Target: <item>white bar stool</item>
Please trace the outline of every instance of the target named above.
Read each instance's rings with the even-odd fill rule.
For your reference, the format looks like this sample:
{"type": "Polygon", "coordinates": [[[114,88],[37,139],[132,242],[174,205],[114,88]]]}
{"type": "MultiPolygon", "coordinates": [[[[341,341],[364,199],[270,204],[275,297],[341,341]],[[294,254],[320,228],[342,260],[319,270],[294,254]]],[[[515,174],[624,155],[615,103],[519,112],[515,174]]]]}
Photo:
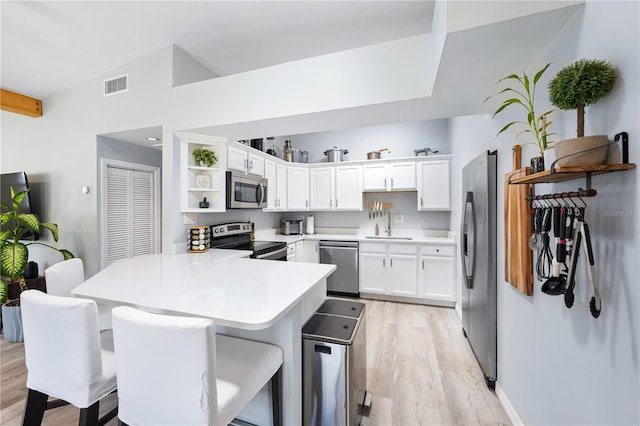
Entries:
{"type": "MultiPolygon", "coordinates": [[[[84,273],[83,262],[80,258],[73,258],[56,263],[44,271],[47,291],[48,294],[67,297],[71,297],[71,290],[81,284],[85,281],[84,273]]],[[[97,304],[98,308],[100,330],[107,330],[112,328],[111,321],[111,308],[105,305],[97,304]]]]}
{"type": "Polygon", "coordinates": [[[273,425],[282,425],[281,404],[282,385],[281,381],[283,354],[280,348],[273,345],[215,334],[213,321],[201,318],[159,315],[124,306],[112,309],[114,341],[118,374],[119,420],[129,425],[228,425],[244,407],[267,383],[271,382],[273,418],[273,425]]]}
{"type": "Polygon", "coordinates": [[[101,341],[105,336],[100,334],[98,326],[98,314],[96,303],[91,300],[50,295],[37,290],[29,290],[21,293],[21,301],[28,394],[23,419],[23,425],[41,425],[45,410],[58,407],[68,403],[80,408],[80,425],[96,425],[105,423],[116,415],[117,408],[112,410],[99,420],[99,400],[116,390],[115,354],[104,347],[101,341]],[[60,399],[48,402],[48,396],[60,399]]]}

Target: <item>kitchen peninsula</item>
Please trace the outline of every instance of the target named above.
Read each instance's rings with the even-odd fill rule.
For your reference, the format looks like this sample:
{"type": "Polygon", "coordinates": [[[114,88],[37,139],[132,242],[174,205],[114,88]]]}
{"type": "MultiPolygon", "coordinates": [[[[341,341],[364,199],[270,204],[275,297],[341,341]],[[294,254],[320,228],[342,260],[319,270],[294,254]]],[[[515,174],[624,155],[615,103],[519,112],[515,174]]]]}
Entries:
{"type": "MultiPolygon", "coordinates": [[[[89,298],[113,305],[129,305],[155,313],[204,317],[211,318],[216,325],[216,332],[279,345],[284,352],[283,373],[283,424],[299,424],[302,417],[301,356],[301,330],[304,323],[326,298],[326,278],[336,269],[333,265],[270,261],[239,258],[250,253],[236,250],[212,250],[199,254],[160,254],[141,256],[117,261],[72,290],[72,296],[89,298]]],[[[258,407],[259,417],[265,416],[258,407]]]]}

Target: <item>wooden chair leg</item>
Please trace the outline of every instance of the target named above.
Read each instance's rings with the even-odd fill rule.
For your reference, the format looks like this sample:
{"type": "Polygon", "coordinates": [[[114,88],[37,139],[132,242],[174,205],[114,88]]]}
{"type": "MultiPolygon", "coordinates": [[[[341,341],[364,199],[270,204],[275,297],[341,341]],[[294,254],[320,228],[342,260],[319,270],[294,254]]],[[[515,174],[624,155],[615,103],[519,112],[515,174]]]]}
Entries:
{"type": "Polygon", "coordinates": [[[282,426],[282,368],[281,366],[271,379],[272,400],[272,404],[273,426],[282,426]]]}
{"type": "Polygon", "coordinates": [[[45,411],[47,407],[47,403],[48,395],[32,389],[28,389],[28,393],[24,412],[22,426],[40,426],[42,422],[45,411]]]}
{"type": "Polygon", "coordinates": [[[99,400],[87,408],[82,408],[80,411],[79,422],[79,426],[98,426],[99,408],[99,400]]]}

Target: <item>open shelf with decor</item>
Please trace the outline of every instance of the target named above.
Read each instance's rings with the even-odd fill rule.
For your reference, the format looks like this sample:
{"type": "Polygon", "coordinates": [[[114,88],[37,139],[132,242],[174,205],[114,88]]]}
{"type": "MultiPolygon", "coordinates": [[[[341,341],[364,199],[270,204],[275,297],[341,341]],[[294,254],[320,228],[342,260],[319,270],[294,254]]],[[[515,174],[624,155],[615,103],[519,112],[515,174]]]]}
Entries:
{"type": "Polygon", "coordinates": [[[176,133],[181,142],[180,162],[181,166],[181,213],[201,213],[222,212],[226,211],[226,190],[225,181],[226,159],[226,138],[182,133],[176,133]],[[203,164],[195,158],[194,151],[210,151],[214,153],[215,164],[203,164]]]}

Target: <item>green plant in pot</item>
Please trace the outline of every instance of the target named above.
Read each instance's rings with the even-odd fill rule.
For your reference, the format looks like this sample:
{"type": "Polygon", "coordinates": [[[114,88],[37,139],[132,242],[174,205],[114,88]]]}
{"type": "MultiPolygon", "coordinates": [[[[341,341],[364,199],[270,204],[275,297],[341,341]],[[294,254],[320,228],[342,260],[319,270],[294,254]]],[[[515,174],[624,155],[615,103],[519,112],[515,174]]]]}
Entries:
{"type": "Polygon", "coordinates": [[[20,304],[19,294],[28,288],[24,278],[24,273],[28,263],[29,253],[28,246],[35,244],[45,246],[61,253],[64,259],[70,259],[74,257],[72,253],[64,249],[60,249],[39,241],[27,242],[20,241],[27,231],[42,233],[46,230],[50,231],[54,240],[58,241],[58,226],[53,223],[41,222],[36,214],[21,213],[18,208],[27,194],[28,190],[17,193],[11,188],[12,205],[1,204],[0,225],[2,229],[0,233],[0,304],[2,304],[2,316],[5,339],[10,342],[22,341],[22,327],[19,302],[20,304]],[[13,299],[9,299],[9,286],[19,286],[18,297],[13,299]]]}
{"type": "Polygon", "coordinates": [[[516,138],[524,135],[530,139],[522,145],[532,144],[538,147],[539,157],[532,158],[532,166],[534,173],[545,169],[543,158],[545,149],[550,148],[553,143],[547,139],[553,133],[548,133],[548,126],[553,123],[547,117],[555,110],[550,110],[538,115],[535,111],[535,99],[537,83],[550,65],[548,64],[534,74],[533,79],[523,71],[521,75],[515,74],[508,75],[498,80],[497,84],[505,83],[511,83],[511,85],[488,97],[484,102],[496,96],[506,97],[493,113],[492,118],[506,110],[516,106],[523,110],[526,114],[526,119],[509,122],[498,131],[497,136],[513,127],[518,127],[522,129],[516,134],[516,138]]]}
{"type": "Polygon", "coordinates": [[[211,150],[204,148],[197,148],[193,150],[193,154],[194,158],[199,165],[206,167],[210,167],[217,163],[217,158],[215,152],[211,150]]]}
{"type": "Polygon", "coordinates": [[[577,138],[560,141],[556,144],[556,155],[558,159],[558,165],[563,167],[572,166],[602,165],[606,160],[608,139],[607,135],[584,136],[584,127],[585,107],[594,104],[606,95],[612,88],[616,79],[616,74],[614,68],[609,62],[602,60],[582,59],[561,69],[551,81],[548,86],[550,101],[561,110],[577,110],[577,138]]]}

